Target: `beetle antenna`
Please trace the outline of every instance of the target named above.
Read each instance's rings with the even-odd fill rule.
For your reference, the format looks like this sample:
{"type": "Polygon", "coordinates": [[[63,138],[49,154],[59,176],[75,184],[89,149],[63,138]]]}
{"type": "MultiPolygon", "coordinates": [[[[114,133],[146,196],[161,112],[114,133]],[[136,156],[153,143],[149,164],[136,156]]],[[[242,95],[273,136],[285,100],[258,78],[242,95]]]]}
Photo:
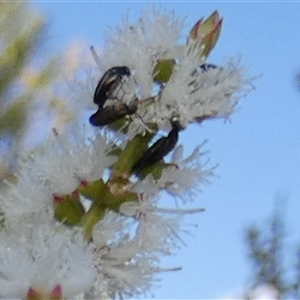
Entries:
{"type": "Polygon", "coordinates": [[[92,46],[90,47],[91,53],[95,62],[97,66],[101,69],[101,65],[99,57],[96,52],[94,46],[92,46]]]}
{"type": "MultiPolygon", "coordinates": [[[[151,133],[152,133],[156,132],[154,131],[146,124],[141,116],[136,112],[135,111],[134,115],[139,118],[145,129],[151,133]]],[[[144,103],[148,101],[155,101],[155,97],[147,97],[149,98],[142,99],[140,100],[136,99],[137,104],[139,105],[144,103]]]]}
{"type": "Polygon", "coordinates": [[[134,115],[139,118],[139,119],[143,125],[143,126],[147,131],[151,133],[155,133],[155,131],[150,128],[143,120],[141,116],[136,112],[134,115]]]}
{"type": "MultiPolygon", "coordinates": [[[[140,114],[136,111],[133,115],[139,119],[141,123],[144,128],[145,129],[149,132],[151,133],[155,133],[155,131],[148,126],[150,125],[147,125],[147,124],[143,119],[140,114]]],[[[153,102],[154,98],[155,97],[151,97],[144,99],[140,100],[139,101],[137,97],[134,101],[136,103],[137,107],[141,104],[147,101],[151,101],[152,100],[153,102]]]]}

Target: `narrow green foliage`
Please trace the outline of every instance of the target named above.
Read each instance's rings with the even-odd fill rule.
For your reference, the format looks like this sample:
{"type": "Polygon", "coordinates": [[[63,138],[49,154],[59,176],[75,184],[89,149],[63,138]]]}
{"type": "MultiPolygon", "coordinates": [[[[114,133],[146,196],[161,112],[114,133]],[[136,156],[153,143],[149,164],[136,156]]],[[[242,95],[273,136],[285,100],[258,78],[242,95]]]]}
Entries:
{"type": "Polygon", "coordinates": [[[5,48],[1,55],[0,66],[0,96],[4,93],[11,83],[19,75],[21,71],[24,67],[28,59],[35,47],[39,36],[42,30],[42,26],[40,20],[35,20],[28,29],[20,35],[16,37],[14,41],[5,48]]]}
{"type": "MultiPolygon", "coordinates": [[[[6,155],[5,162],[0,153],[0,180],[4,178],[10,173],[9,166],[15,165],[13,162],[20,152],[21,142],[26,131],[31,105],[37,98],[45,94],[44,89],[49,89],[48,85],[58,73],[58,62],[54,59],[50,59],[48,63],[42,62],[44,66],[36,70],[33,65],[34,58],[41,45],[44,31],[44,21],[34,10],[28,3],[4,1],[0,0],[0,102],[0,144],[3,138],[10,139],[9,143],[11,147],[6,155]]],[[[38,64],[41,65],[41,59],[38,64]]],[[[47,99],[41,99],[42,101],[47,99]]]]}
{"type": "Polygon", "coordinates": [[[15,134],[20,131],[23,127],[26,120],[27,114],[27,110],[29,102],[28,99],[20,99],[20,100],[13,102],[4,112],[1,116],[0,121],[1,119],[0,126],[0,134],[3,133],[8,132],[12,134],[15,134]]]}
{"type": "Polygon", "coordinates": [[[59,61],[58,57],[55,56],[50,59],[49,60],[41,70],[33,77],[28,80],[28,88],[30,88],[30,90],[37,90],[47,86],[55,77],[58,73],[58,66],[61,62],[59,61]]]}
{"type": "Polygon", "coordinates": [[[276,204],[276,210],[271,220],[268,225],[261,228],[255,225],[253,225],[246,230],[246,240],[249,251],[248,256],[252,264],[253,279],[250,287],[250,291],[260,285],[265,284],[273,286],[278,292],[280,296],[280,299],[299,299],[300,293],[300,243],[297,250],[294,254],[292,249],[286,249],[285,242],[286,238],[285,223],[282,214],[282,205],[276,204]],[[295,264],[293,266],[289,266],[285,258],[290,258],[294,255],[295,264]],[[291,272],[293,272],[294,276],[291,276],[291,272]]]}

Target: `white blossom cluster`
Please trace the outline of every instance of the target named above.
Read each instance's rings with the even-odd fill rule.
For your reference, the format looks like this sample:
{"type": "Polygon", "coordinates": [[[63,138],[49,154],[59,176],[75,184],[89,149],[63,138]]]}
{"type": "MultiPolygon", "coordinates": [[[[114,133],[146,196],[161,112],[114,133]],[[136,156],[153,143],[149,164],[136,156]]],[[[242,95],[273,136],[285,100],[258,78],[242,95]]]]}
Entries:
{"type": "MultiPolygon", "coordinates": [[[[184,21],[164,12],[154,10],[151,15],[148,10],[134,25],[125,20],[121,28],[108,33],[107,46],[99,55],[98,64],[102,72],[114,66],[128,66],[132,72],[132,76],[122,88],[124,95],[122,100],[129,104],[134,94],[140,99],[152,98],[156,87],[153,81],[153,72],[158,60],[173,58],[177,60],[171,79],[160,87],[160,99],[151,103],[145,108],[141,105],[137,112],[140,118],[132,117],[127,137],[120,133],[113,136],[98,128],[93,128],[79,117],[75,124],[62,134],[54,134],[44,146],[31,153],[29,158],[25,158],[21,168],[14,181],[8,182],[0,195],[0,210],[3,215],[0,234],[0,298],[27,299],[29,290],[33,290],[43,297],[48,297],[57,286],[61,287],[62,297],[68,299],[95,299],[125,297],[133,297],[146,294],[157,280],[156,275],[165,270],[160,263],[163,256],[171,254],[180,247],[181,218],[185,215],[202,211],[202,209],[181,209],[177,207],[160,207],[161,192],[165,191],[184,203],[194,197],[212,171],[205,169],[200,161],[203,155],[200,145],[188,158],[183,158],[183,149],[180,145],[174,150],[169,167],[165,168],[160,179],[155,179],[150,175],[141,179],[131,178],[131,191],[138,194],[138,201],[125,202],[121,206],[119,212],[107,211],[103,219],[96,224],[92,233],[92,239],[85,240],[80,227],[68,226],[55,218],[55,198],[75,193],[80,185],[106,178],[110,168],[119,158],[112,151],[116,143],[123,150],[129,138],[146,130],[143,123],[154,122],[159,129],[165,129],[174,115],[184,128],[190,123],[199,119],[225,117],[229,116],[233,111],[238,99],[243,95],[249,82],[244,77],[244,71],[235,62],[203,72],[194,68],[205,62],[193,51],[188,51],[180,43],[184,21]]],[[[98,70],[96,77],[90,78],[86,85],[81,83],[80,101],[86,101],[86,107],[91,108],[93,90],[100,78],[98,70]]],[[[83,204],[88,200],[80,197],[83,204]]]]}

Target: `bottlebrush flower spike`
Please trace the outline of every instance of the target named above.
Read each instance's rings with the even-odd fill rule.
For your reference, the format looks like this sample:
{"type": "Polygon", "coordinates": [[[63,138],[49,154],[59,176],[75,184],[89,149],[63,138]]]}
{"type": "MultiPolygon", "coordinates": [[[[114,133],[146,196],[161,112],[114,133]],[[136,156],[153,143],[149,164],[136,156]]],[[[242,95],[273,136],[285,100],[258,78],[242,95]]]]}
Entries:
{"type": "Polygon", "coordinates": [[[196,43],[200,50],[200,57],[207,57],[216,44],[219,37],[221,31],[222,23],[223,19],[220,19],[218,11],[214,11],[207,19],[203,21],[203,18],[196,22],[192,29],[191,29],[188,41],[188,44],[196,43]]]}
{"type": "Polygon", "coordinates": [[[120,28],[108,32],[104,49],[94,58],[104,75],[97,70],[88,74],[87,79],[74,80],[74,99],[88,101],[86,110],[82,111],[83,105],[79,103],[78,116],[61,134],[56,133],[48,138],[46,142],[20,161],[20,167],[13,183],[8,180],[0,194],[1,229],[0,234],[0,298],[34,300],[111,299],[145,298],[157,281],[161,271],[173,271],[179,268],[166,269],[162,265],[162,259],[180,249],[183,242],[180,235],[187,231],[181,227],[183,217],[204,210],[197,207],[190,209],[181,208],[189,201],[198,200],[198,193],[214,169],[203,162],[205,153],[200,146],[186,159],[180,146],[173,153],[173,158],[166,157],[175,146],[179,129],[185,130],[191,123],[230,117],[240,99],[253,89],[251,80],[236,58],[222,64],[206,61],[206,57],[217,42],[222,22],[217,12],[195,24],[187,37],[187,45],[181,43],[184,18],[175,18],[173,12],[168,13],[154,9],[152,13],[147,9],[135,23],[129,23],[127,17],[120,28]],[[95,108],[102,114],[103,124],[91,129],[88,123],[94,93],[102,95],[95,108]],[[135,114],[120,115],[119,107],[136,106],[135,114]],[[114,73],[119,67],[129,69],[130,77],[114,73]],[[174,197],[173,201],[161,201],[165,192],[174,197]]]}

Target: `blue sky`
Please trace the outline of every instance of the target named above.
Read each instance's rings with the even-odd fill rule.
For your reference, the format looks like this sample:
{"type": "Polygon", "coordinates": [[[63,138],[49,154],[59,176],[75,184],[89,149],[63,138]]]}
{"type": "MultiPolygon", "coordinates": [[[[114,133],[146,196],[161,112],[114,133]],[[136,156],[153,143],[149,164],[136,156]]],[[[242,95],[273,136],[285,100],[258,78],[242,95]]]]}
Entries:
{"type": "MultiPolygon", "coordinates": [[[[272,214],[275,195],[279,194],[287,197],[288,201],[285,215],[287,219],[288,231],[292,237],[290,241],[299,240],[300,172],[300,95],[295,86],[295,74],[300,68],[300,20],[299,15],[300,3],[294,2],[155,2],[167,10],[173,10],[177,16],[186,16],[187,30],[202,16],[207,16],[217,9],[224,19],[220,40],[210,57],[209,62],[219,64],[228,57],[241,57],[241,64],[248,67],[248,74],[260,77],[253,83],[257,89],[240,102],[237,112],[231,117],[231,122],[213,121],[205,123],[201,126],[192,126],[181,135],[181,141],[185,146],[186,155],[190,153],[195,146],[208,139],[205,150],[209,150],[210,165],[219,164],[211,184],[204,186],[197,203],[206,208],[206,212],[187,219],[188,224],[198,223],[198,228],[190,227],[193,236],[182,236],[188,247],[182,248],[177,255],[164,261],[165,266],[183,266],[182,271],[164,274],[159,288],[153,290],[155,299],[216,299],[242,289],[248,282],[250,269],[243,237],[245,227],[255,221],[263,220],[272,214]]],[[[49,29],[47,36],[49,51],[60,52],[76,38],[84,39],[88,44],[102,47],[105,27],[119,25],[123,15],[129,10],[133,21],[139,14],[140,10],[146,6],[146,2],[62,2],[58,1],[42,2],[33,3],[48,19],[49,29]]]]}

